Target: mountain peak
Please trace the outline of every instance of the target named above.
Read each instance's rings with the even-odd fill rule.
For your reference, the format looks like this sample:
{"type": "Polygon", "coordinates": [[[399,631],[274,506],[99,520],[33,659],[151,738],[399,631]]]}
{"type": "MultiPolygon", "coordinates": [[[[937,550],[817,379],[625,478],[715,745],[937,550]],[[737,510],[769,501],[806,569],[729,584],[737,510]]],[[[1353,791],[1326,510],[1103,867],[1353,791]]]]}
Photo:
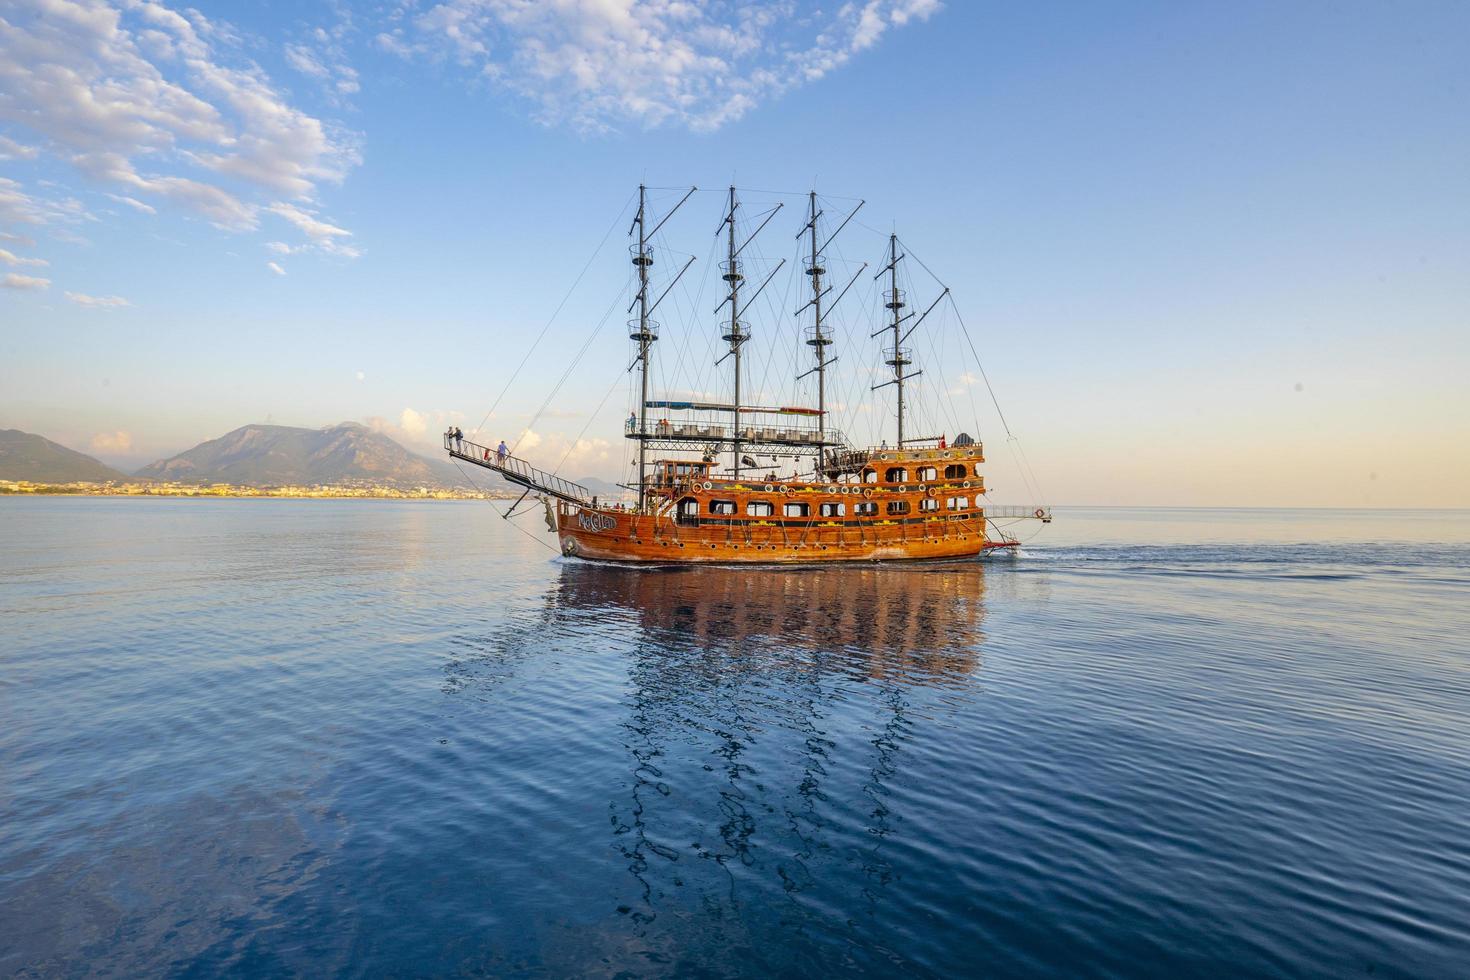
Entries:
{"type": "Polygon", "coordinates": [[[14,429],[0,430],[0,479],[58,483],[81,482],[111,482],[127,480],[126,474],[107,466],[93,457],[67,448],[41,436],[14,429]]]}
{"type": "Polygon", "coordinates": [[[450,463],[429,459],[412,452],[384,434],[359,423],[347,421],[317,429],[269,424],[248,424],[170,458],[158,461],[138,471],[139,477],[189,483],[226,483],[254,486],[369,484],[402,487],[466,485],[463,476],[450,463]]]}

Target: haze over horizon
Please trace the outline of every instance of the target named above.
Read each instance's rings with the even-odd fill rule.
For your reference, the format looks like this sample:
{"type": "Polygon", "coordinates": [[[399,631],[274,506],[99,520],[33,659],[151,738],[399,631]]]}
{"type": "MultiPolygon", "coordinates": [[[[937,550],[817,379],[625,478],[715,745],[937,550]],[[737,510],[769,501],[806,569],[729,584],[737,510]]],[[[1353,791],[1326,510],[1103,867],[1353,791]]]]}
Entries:
{"type": "MultiPolygon", "coordinates": [[[[953,335],[962,313],[1008,421],[1051,503],[1470,507],[1470,225],[1465,222],[1470,8],[1458,3],[1171,6],[1147,3],[1019,9],[917,0],[814,4],[563,3],[528,8],[487,0],[378,6],[13,0],[0,13],[0,427],[31,431],[130,471],[252,422],[319,427],[361,421],[430,456],[446,424],[473,432],[608,230],[612,236],[485,427],[485,442],[506,438],[572,477],[626,478],[627,340],[617,308],[548,411],[538,413],[573,353],[626,287],[629,197],[645,178],[661,215],[691,183],[704,188],[668,226],[705,275],[725,184],[743,187],[751,214],[784,200],[786,210],[761,239],[772,262],[790,253],[802,199],[774,194],[815,188],[837,205],[868,202],[843,241],[847,260],[872,262],[891,227],[956,294],[938,337],[953,335]]],[[[1027,501],[1004,427],[956,342],[934,339],[919,351],[926,384],[986,441],[997,502],[1027,501]]],[[[661,372],[718,340],[711,287],[683,296],[655,355],[661,372]]],[[[868,314],[853,302],[839,333],[842,397],[855,403],[869,376],[868,314]]],[[[751,316],[758,343],[792,332],[786,295],[751,316]]],[[[844,406],[843,427],[857,437],[894,438],[889,417],[844,406]]],[[[933,281],[916,281],[915,297],[937,295],[933,281]]]]}

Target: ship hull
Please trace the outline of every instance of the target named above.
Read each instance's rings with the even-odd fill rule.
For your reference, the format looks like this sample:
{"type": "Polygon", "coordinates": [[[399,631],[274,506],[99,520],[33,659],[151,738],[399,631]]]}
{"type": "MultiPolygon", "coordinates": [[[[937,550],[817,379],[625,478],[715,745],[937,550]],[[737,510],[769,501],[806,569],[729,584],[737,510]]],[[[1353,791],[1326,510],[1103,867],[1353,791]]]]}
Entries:
{"type": "Polygon", "coordinates": [[[559,512],[557,531],[563,555],[594,561],[643,564],[800,564],[893,562],[971,559],[991,551],[1016,547],[1017,542],[989,540],[983,532],[983,521],[948,522],[942,519],[861,526],[823,525],[791,526],[735,523],[683,526],[665,518],[622,511],[593,511],[580,509],[559,512]]]}

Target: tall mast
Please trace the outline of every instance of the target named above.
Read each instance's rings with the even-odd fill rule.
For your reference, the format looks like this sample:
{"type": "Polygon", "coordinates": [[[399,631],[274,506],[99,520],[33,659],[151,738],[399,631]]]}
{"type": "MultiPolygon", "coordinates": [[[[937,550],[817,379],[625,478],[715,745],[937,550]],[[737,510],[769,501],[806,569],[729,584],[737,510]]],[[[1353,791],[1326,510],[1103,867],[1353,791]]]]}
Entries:
{"type": "Polygon", "coordinates": [[[644,506],[646,489],[647,413],[650,349],[655,336],[650,329],[648,299],[649,269],[653,261],[647,247],[646,224],[646,187],[640,183],[639,192],[639,206],[635,223],[638,235],[637,250],[632,260],[638,271],[639,284],[638,301],[639,313],[636,332],[631,337],[639,342],[640,387],[639,414],[638,503],[640,512],[644,506]]]}
{"type": "MultiPolygon", "coordinates": [[[[823,266],[818,253],[817,222],[818,215],[816,194],[814,190],[809,193],[810,258],[807,271],[811,279],[815,317],[812,335],[807,342],[815,352],[818,393],[818,443],[825,443],[825,373],[826,359],[825,348],[832,340],[823,332],[822,286],[823,266]]],[[[824,446],[818,446],[818,471],[820,471],[824,446]]]]}
{"type": "Polygon", "coordinates": [[[740,320],[739,287],[744,277],[740,272],[737,257],[735,217],[736,203],[736,188],[732,185],[729,189],[729,201],[726,219],[727,229],[727,260],[724,264],[723,278],[729,285],[730,320],[729,331],[723,338],[730,346],[734,367],[733,400],[733,475],[735,480],[739,480],[741,460],[740,451],[741,357],[740,348],[749,335],[744,329],[740,320]]]}
{"type": "Polygon", "coordinates": [[[897,392],[897,448],[902,449],[904,441],[904,366],[911,363],[902,347],[900,329],[904,318],[899,312],[906,304],[898,288],[897,269],[898,256],[896,234],[890,234],[890,285],[884,305],[890,309],[892,318],[893,347],[887,363],[893,367],[897,392]]]}

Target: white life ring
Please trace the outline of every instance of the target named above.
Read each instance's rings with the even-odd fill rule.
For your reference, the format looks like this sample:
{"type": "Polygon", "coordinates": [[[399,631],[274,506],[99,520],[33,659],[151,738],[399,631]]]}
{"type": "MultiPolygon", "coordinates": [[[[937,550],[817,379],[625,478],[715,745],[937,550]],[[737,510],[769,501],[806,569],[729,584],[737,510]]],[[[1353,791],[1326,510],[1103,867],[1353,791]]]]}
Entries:
{"type": "Polygon", "coordinates": [[[702,488],[707,491],[712,490],[713,486],[712,482],[706,481],[702,483],[702,488]]]}
{"type": "Polygon", "coordinates": [[[769,493],[774,491],[775,487],[771,484],[768,483],[763,486],[763,491],[769,493]]]}

